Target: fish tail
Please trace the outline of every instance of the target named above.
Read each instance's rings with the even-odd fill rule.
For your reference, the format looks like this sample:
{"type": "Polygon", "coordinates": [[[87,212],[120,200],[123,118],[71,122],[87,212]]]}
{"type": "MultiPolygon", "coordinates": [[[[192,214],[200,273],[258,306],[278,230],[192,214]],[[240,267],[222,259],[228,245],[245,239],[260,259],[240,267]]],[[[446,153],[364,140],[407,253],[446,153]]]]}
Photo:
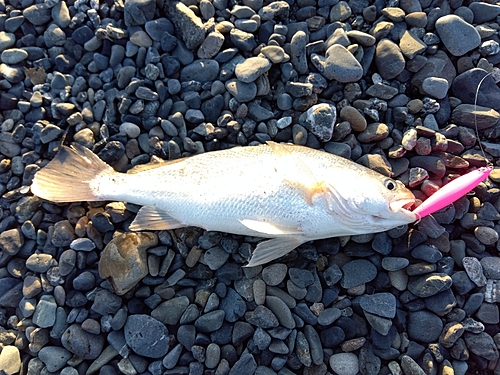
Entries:
{"type": "Polygon", "coordinates": [[[113,169],[90,150],[82,145],[74,144],[71,148],[66,146],[62,146],[54,159],[50,162],[42,169],[36,173],[31,188],[32,193],[42,198],[54,202],[62,202],[95,201],[104,200],[99,191],[100,180],[105,176],[108,177],[112,174],[118,174],[113,169]]]}

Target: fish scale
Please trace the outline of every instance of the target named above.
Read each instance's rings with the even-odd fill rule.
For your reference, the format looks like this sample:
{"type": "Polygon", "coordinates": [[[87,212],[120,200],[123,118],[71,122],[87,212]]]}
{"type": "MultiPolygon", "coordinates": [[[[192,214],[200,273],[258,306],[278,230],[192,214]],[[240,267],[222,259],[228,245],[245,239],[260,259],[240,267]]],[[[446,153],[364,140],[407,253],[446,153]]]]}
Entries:
{"type": "Polygon", "coordinates": [[[187,226],[196,226],[215,231],[272,238],[258,244],[248,265],[253,266],[267,262],[285,254],[306,241],[329,237],[379,232],[416,221],[416,215],[404,208],[414,202],[414,195],[400,183],[349,160],[324,152],[300,146],[270,142],[263,146],[240,147],[196,155],[185,159],[139,166],[126,174],[116,172],[85,147],[76,145],[71,148],[63,146],[53,160],[35,176],[31,189],[33,193],[45,199],[57,202],[110,200],[131,202],[143,206],[130,226],[130,230],[151,230],[172,229],[187,226]]]}

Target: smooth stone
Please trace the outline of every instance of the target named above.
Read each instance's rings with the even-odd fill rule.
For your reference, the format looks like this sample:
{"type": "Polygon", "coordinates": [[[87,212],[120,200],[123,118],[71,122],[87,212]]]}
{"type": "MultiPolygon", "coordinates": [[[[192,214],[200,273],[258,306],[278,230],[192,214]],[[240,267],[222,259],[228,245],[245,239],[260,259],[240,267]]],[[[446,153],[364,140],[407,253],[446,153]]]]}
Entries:
{"type": "Polygon", "coordinates": [[[146,249],[157,245],[158,239],[156,235],[146,232],[139,233],[129,233],[121,234],[115,237],[107,244],[102,253],[99,263],[99,275],[104,279],[108,279],[118,295],[123,295],[133,288],[140,280],[148,274],[147,255],[146,249]]]}
{"type": "Polygon", "coordinates": [[[212,58],[218,54],[225,40],[223,35],[219,31],[214,31],[209,33],[199,48],[197,54],[200,59],[208,59],[212,58]]]}
{"type": "Polygon", "coordinates": [[[406,56],[408,59],[412,59],[423,52],[427,49],[427,45],[419,38],[413,32],[406,30],[400,40],[399,47],[404,56],[406,56]]]}
{"type": "Polygon", "coordinates": [[[129,347],[137,354],[149,358],[161,358],[167,353],[169,346],[170,338],[168,334],[168,330],[163,323],[148,315],[140,314],[135,314],[128,317],[124,327],[125,339],[129,347]]]}
{"type": "Polygon", "coordinates": [[[11,345],[5,345],[0,353],[0,367],[6,375],[14,375],[18,373],[21,369],[21,358],[19,349],[15,346],[11,345]]]}
{"type": "Polygon", "coordinates": [[[56,318],[57,303],[52,295],[42,295],[37,305],[33,317],[33,322],[41,328],[48,328],[54,325],[56,318]]]}
{"type": "Polygon", "coordinates": [[[435,23],[436,31],[444,45],[453,56],[462,56],[477,47],[481,44],[481,38],[477,30],[471,25],[458,16],[456,15],[447,15],[439,18],[435,23]]]}
{"type": "Polygon", "coordinates": [[[495,4],[483,3],[472,3],[467,7],[474,13],[474,24],[481,24],[489,21],[493,21],[500,13],[500,6],[495,4]]]}
{"type": "Polygon", "coordinates": [[[437,341],[443,329],[443,324],[440,317],[428,311],[423,310],[421,311],[413,312],[409,313],[407,325],[407,331],[410,339],[415,340],[418,342],[429,343],[437,341]]]}
{"type": "Polygon", "coordinates": [[[17,64],[23,61],[28,57],[28,53],[25,50],[16,48],[10,48],[12,49],[7,49],[2,52],[0,56],[1,61],[7,64],[17,64]]]}
{"type": "Polygon", "coordinates": [[[156,5],[155,1],[147,0],[132,0],[126,2],[124,8],[124,21],[126,26],[130,26],[143,25],[154,18],[154,14],[156,9],[156,5]]]}
{"type": "Polygon", "coordinates": [[[372,281],[376,277],[377,273],[376,268],[374,264],[367,260],[362,259],[359,259],[348,262],[342,268],[343,276],[341,280],[341,286],[346,289],[352,288],[366,283],[372,281]]]}
{"type": "Polygon", "coordinates": [[[339,353],[331,356],[329,360],[330,366],[335,373],[341,375],[354,375],[358,374],[359,370],[359,363],[356,354],[352,353],[339,353]]]}
{"type": "Polygon", "coordinates": [[[239,81],[246,83],[250,83],[255,81],[258,77],[265,73],[271,68],[272,64],[267,58],[257,57],[251,57],[236,65],[235,70],[235,74],[239,81]]]}
{"type": "Polygon", "coordinates": [[[290,48],[291,62],[294,67],[299,74],[305,74],[308,70],[306,49],[308,41],[308,37],[304,31],[297,31],[293,36],[290,43],[290,48]]]}
{"type": "Polygon", "coordinates": [[[366,295],[362,296],[360,302],[360,306],[363,310],[376,315],[387,318],[391,319],[395,317],[396,313],[396,299],[393,294],[387,293],[378,293],[371,295],[366,295]]]}
{"type": "Polygon", "coordinates": [[[35,26],[40,26],[50,21],[52,17],[50,8],[47,7],[46,4],[41,3],[32,5],[24,9],[23,14],[25,18],[35,26]]]}
{"type": "Polygon", "coordinates": [[[273,286],[277,286],[283,281],[286,276],[288,269],[286,265],[282,263],[278,263],[265,267],[262,271],[262,278],[264,282],[268,285],[273,286]]]}
{"type": "Polygon", "coordinates": [[[492,337],[488,333],[484,332],[475,333],[469,332],[464,332],[464,339],[466,343],[469,350],[476,355],[491,361],[499,358],[499,353],[494,341],[492,337]]]}
{"type": "Polygon", "coordinates": [[[363,69],[361,65],[351,53],[343,46],[338,44],[334,44],[326,51],[325,58],[316,54],[311,54],[311,60],[313,64],[326,79],[335,80],[343,83],[356,82],[363,76],[363,69]]]}
{"type": "Polygon", "coordinates": [[[246,310],[247,312],[247,307],[245,302],[241,296],[232,288],[228,288],[225,296],[220,303],[220,307],[223,311],[225,316],[225,320],[231,323],[235,322],[245,315],[246,310]]]}
{"type": "Polygon", "coordinates": [[[452,281],[451,277],[449,275],[442,273],[432,273],[413,280],[409,282],[408,286],[408,290],[412,293],[419,297],[425,298],[430,297],[451,287],[452,281]]]}
{"type": "Polygon", "coordinates": [[[66,365],[67,361],[74,355],[67,350],[61,347],[53,346],[44,346],[38,353],[38,357],[42,360],[46,367],[49,372],[56,372],[60,370],[66,365]]]}
{"type": "Polygon", "coordinates": [[[203,84],[203,83],[210,82],[215,80],[219,74],[219,65],[216,60],[206,59],[200,59],[202,60],[197,60],[184,67],[181,71],[180,78],[181,82],[193,81],[197,81],[203,84]]]}
{"type": "Polygon", "coordinates": [[[226,82],[225,86],[228,92],[235,97],[238,101],[243,103],[252,101],[256,97],[257,93],[257,87],[254,82],[246,83],[242,82],[236,79],[231,79],[226,82]]]}
{"type": "Polygon", "coordinates": [[[496,84],[492,76],[482,69],[474,68],[465,71],[457,76],[453,81],[451,88],[454,96],[458,98],[465,104],[476,104],[480,106],[490,107],[496,110],[500,110],[500,89],[496,84]]]}
{"type": "Polygon", "coordinates": [[[422,83],[422,90],[429,95],[437,99],[443,99],[446,97],[448,90],[448,82],[445,78],[431,77],[426,77],[422,83]]]}
{"type": "Polygon", "coordinates": [[[92,360],[97,358],[101,354],[104,343],[104,337],[101,335],[97,335],[91,334],[83,330],[79,324],[73,324],[66,329],[61,338],[61,342],[64,348],[82,359],[92,360]]]}
{"type": "Polygon", "coordinates": [[[15,45],[16,38],[14,34],[12,33],[7,32],[3,31],[0,31],[0,51],[2,52],[7,49],[15,45]]]}
{"type": "Polygon", "coordinates": [[[388,39],[383,39],[378,42],[375,53],[375,62],[378,68],[380,74],[384,79],[389,80],[394,78],[400,74],[404,70],[405,66],[405,61],[400,49],[396,44],[388,39]]]}

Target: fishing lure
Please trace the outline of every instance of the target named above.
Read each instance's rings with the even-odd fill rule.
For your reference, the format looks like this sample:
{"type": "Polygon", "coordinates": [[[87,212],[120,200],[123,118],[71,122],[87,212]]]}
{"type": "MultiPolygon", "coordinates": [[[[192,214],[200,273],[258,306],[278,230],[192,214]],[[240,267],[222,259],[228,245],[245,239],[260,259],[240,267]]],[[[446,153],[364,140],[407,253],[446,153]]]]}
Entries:
{"type": "Polygon", "coordinates": [[[480,182],[487,178],[493,169],[491,166],[486,166],[472,171],[451,181],[433,194],[414,210],[412,211],[420,218],[421,218],[433,213],[445,207],[454,202],[479,185],[480,182]]]}
{"type": "MultiPolygon", "coordinates": [[[[492,165],[488,165],[488,166],[477,169],[470,172],[453,180],[449,183],[441,188],[426,200],[412,212],[418,217],[418,220],[443,208],[454,202],[475,188],[481,182],[487,178],[493,169],[492,165]]],[[[479,146],[485,159],[486,159],[484,151],[480,140],[479,131],[477,125],[476,114],[474,114],[474,119],[475,131],[479,146]]],[[[492,73],[487,73],[480,81],[476,89],[474,104],[476,107],[479,90],[483,82],[492,73]]]]}

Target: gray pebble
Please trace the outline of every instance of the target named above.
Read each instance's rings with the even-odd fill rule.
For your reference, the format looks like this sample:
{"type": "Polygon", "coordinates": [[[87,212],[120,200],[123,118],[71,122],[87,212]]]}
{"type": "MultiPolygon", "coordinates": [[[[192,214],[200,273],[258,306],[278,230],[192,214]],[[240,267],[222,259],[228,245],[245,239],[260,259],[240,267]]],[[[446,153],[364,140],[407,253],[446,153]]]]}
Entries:
{"type": "Polygon", "coordinates": [[[11,345],[7,345],[2,348],[2,352],[0,354],[0,367],[6,375],[13,375],[18,373],[21,369],[21,358],[19,349],[15,346],[11,345]]]}
{"type": "Polygon", "coordinates": [[[266,72],[271,68],[272,64],[267,58],[257,57],[251,57],[236,65],[235,70],[235,74],[239,81],[246,83],[250,83],[255,81],[259,77],[266,72]]]}
{"type": "Polygon", "coordinates": [[[262,272],[262,278],[266,284],[272,286],[276,286],[281,283],[284,279],[287,273],[288,268],[285,264],[277,263],[272,265],[265,267],[262,272]]]}
{"type": "Polygon", "coordinates": [[[359,370],[359,365],[357,356],[353,353],[339,353],[331,356],[329,360],[330,366],[334,372],[340,375],[354,375],[358,374],[359,370]]]}
{"type": "Polygon", "coordinates": [[[428,343],[436,341],[439,337],[441,333],[443,328],[443,324],[441,318],[434,314],[428,311],[423,310],[421,311],[413,312],[409,314],[408,325],[408,334],[410,338],[419,342],[428,343]]]}
{"type": "Polygon", "coordinates": [[[0,235],[0,249],[9,255],[13,256],[17,254],[20,250],[24,243],[24,237],[20,229],[11,229],[3,231],[0,235]]]}
{"type": "Polygon", "coordinates": [[[220,306],[223,311],[225,316],[225,320],[231,323],[235,322],[244,316],[247,309],[246,303],[242,298],[236,291],[228,287],[226,296],[222,300],[220,306]]]}
{"type": "Polygon", "coordinates": [[[53,326],[55,322],[56,318],[56,313],[57,305],[53,296],[51,295],[43,295],[38,302],[32,319],[35,324],[42,328],[47,328],[53,326]]]}
{"type": "Polygon", "coordinates": [[[65,349],[60,347],[52,346],[45,346],[39,351],[38,356],[45,364],[46,368],[49,372],[56,372],[62,369],[66,364],[68,360],[72,357],[72,353],[65,349]]]}
{"type": "Polygon", "coordinates": [[[342,267],[343,276],[341,280],[341,286],[346,289],[347,289],[372,281],[376,277],[377,273],[376,267],[369,261],[361,259],[357,259],[359,260],[354,260],[347,263],[342,267]]]}
{"type": "Polygon", "coordinates": [[[463,257],[462,262],[463,266],[469,277],[478,287],[486,286],[486,279],[483,272],[480,262],[477,258],[473,257],[463,257]]]}
{"type": "Polygon", "coordinates": [[[167,353],[170,340],[167,328],[159,321],[147,315],[140,314],[130,315],[128,318],[124,328],[126,343],[133,351],[139,355],[150,358],[161,358],[167,353]]]}
{"type": "Polygon", "coordinates": [[[53,263],[53,259],[51,255],[49,254],[33,254],[27,259],[26,263],[26,267],[33,272],[42,273],[46,272],[52,265],[53,263]]]}
{"type": "Polygon", "coordinates": [[[280,324],[286,328],[291,329],[295,328],[295,322],[292,316],[289,308],[280,298],[273,296],[266,296],[266,305],[274,314],[277,318],[280,324]]]}
{"type": "Polygon", "coordinates": [[[222,310],[216,310],[200,316],[195,322],[195,327],[201,332],[213,332],[218,330],[222,326],[224,319],[226,313],[222,310]]]}
{"type": "Polygon", "coordinates": [[[324,58],[318,55],[314,54],[311,55],[311,61],[318,70],[325,78],[345,83],[358,81],[363,76],[363,69],[361,65],[349,51],[343,46],[339,44],[334,44],[327,50],[324,58]]]}
{"type": "Polygon", "coordinates": [[[84,359],[96,359],[102,351],[104,343],[104,337],[100,335],[94,335],[84,331],[79,324],[72,324],[63,334],[61,341],[62,345],[70,352],[84,359]]]}
{"type": "Polygon", "coordinates": [[[248,311],[245,315],[245,320],[249,323],[262,328],[266,329],[276,327],[280,324],[277,318],[270,309],[262,305],[258,305],[253,311],[248,311]]]}
{"type": "Polygon", "coordinates": [[[462,56],[468,52],[479,46],[481,42],[481,38],[477,30],[471,25],[458,16],[454,15],[447,15],[438,19],[435,24],[436,30],[443,43],[450,53],[455,56],[462,56]]]}
{"type": "Polygon", "coordinates": [[[185,296],[181,296],[179,297],[175,297],[169,300],[162,303],[156,308],[151,312],[151,316],[164,324],[169,325],[174,325],[178,324],[179,320],[188,306],[189,304],[189,299],[185,296]]]}

